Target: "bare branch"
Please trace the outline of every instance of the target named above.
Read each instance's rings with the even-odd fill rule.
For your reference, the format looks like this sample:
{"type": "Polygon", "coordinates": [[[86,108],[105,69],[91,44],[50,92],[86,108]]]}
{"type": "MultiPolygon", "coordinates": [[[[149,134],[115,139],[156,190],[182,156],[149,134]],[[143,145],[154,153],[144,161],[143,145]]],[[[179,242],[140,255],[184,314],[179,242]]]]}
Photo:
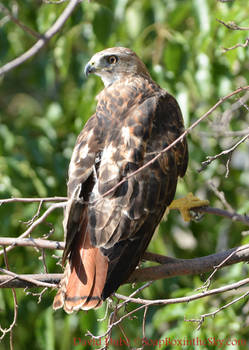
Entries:
{"type": "Polygon", "coordinates": [[[203,314],[200,317],[200,319],[185,320],[185,321],[192,322],[197,322],[198,324],[197,330],[199,330],[201,327],[205,319],[206,318],[212,316],[214,317],[216,314],[234,304],[240,300],[244,298],[249,295],[249,291],[247,291],[247,292],[235,299],[219,308],[214,311],[209,313],[203,314]]]}
{"type": "MultiPolygon", "coordinates": [[[[168,257],[166,257],[166,261],[163,265],[163,256],[158,256],[162,265],[144,268],[140,268],[134,271],[128,280],[129,283],[155,280],[168,278],[178,276],[193,274],[200,274],[212,270],[223,262],[222,268],[229,265],[244,261],[247,262],[249,261],[249,245],[245,245],[240,247],[234,248],[218,253],[202,257],[195,258],[191,259],[176,259],[171,261],[173,262],[168,262],[168,257]],[[223,263],[227,257],[230,258],[223,263]]],[[[148,254],[147,257],[148,260],[148,254]]]]}
{"type": "Polygon", "coordinates": [[[211,137],[217,137],[217,136],[225,138],[228,137],[236,137],[243,136],[248,134],[249,128],[248,128],[244,130],[232,131],[218,131],[214,130],[211,132],[206,132],[200,131],[200,136],[211,137]]]}
{"type": "MultiPolygon", "coordinates": [[[[132,274],[126,283],[150,281],[178,276],[204,273],[217,268],[221,268],[240,262],[249,262],[249,245],[245,245],[239,247],[230,249],[222,252],[202,257],[190,259],[181,259],[171,258],[156,254],[145,252],[144,259],[157,262],[163,264],[159,266],[156,266],[136,269],[132,274]]],[[[42,282],[54,284],[58,284],[63,274],[22,275],[10,274],[0,276],[0,287],[5,288],[24,288],[28,286],[30,287],[39,285],[48,286],[47,284],[36,284],[42,282]],[[15,277],[15,279],[9,277],[15,277]]],[[[7,272],[0,269],[3,273],[7,274],[7,272]]]]}
{"type": "Polygon", "coordinates": [[[4,6],[4,5],[0,3],[0,11],[2,12],[12,21],[27,33],[33,37],[39,39],[43,36],[41,35],[32,29],[26,26],[26,25],[19,21],[19,19],[14,16],[13,15],[8,9],[8,8],[4,6]]]}
{"type": "MultiPolygon", "coordinates": [[[[12,292],[14,303],[14,315],[13,320],[8,329],[3,329],[0,324],[0,332],[2,333],[0,337],[0,340],[2,340],[8,332],[10,335],[10,349],[12,350],[13,348],[13,329],[16,324],[18,312],[18,306],[16,292],[14,288],[12,288],[12,292]]],[[[6,249],[4,249],[4,259],[7,270],[8,271],[9,271],[9,267],[8,260],[6,252],[6,249]]]]}
{"type": "Polygon", "coordinates": [[[67,197],[62,197],[56,196],[58,197],[53,197],[35,198],[14,198],[0,199],[0,205],[7,203],[16,202],[26,202],[30,203],[37,202],[50,202],[63,201],[67,201],[67,197]]]}
{"type": "Polygon", "coordinates": [[[249,43],[249,38],[246,38],[245,42],[244,44],[240,43],[238,43],[235,45],[229,48],[223,48],[223,51],[224,53],[228,51],[233,50],[239,47],[245,48],[248,47],[249,43]]]}
{"type": "Polygon", "coordinates": [[[234,30],[243,30],[248,31],[249,29],[249,27],[242,27],[238,26],[235,22],[231,21],[227,23],[224,22],[224,21],[217,19],[215,20],[222,24],[229,29],[234,30]]]}
{"type": "Polygon", "coordinates": [[[249,138],[249,134],[248,132],[245,136],[231,147],[229,149],[225,150],[214,156],[207,156],[207,160],[203,162],[202,163],[202,167],[199,171],[199,172],[203,170],[211,163],[215,160],[222,156],[231,154],[237,147],[247,139],[249,138]]]}
{"type": "MultiPolygon", "coordinates": [[[[45,211],[43,215],[39,218],[23,233],[18,237],[20,238],[24,238],[30,235],[31,232],[41,223],[48,217],[51,212],[58,208],[62,208],[65,207],[66,203],[67,202],[63,202],[61,203],[57,203],[52,205],[45,211]]],[[[7,251],[11,250],[15,246],[10,246],[5,250],[7,251]]],[[[3,254],[3,251],[0,251],[0,255],[3,254]]]]}
{"type": "Polygon", "coordinates": [[[38,248],[52,249],[59,250],[63,250],[65,245],[64,242],[54,241],[42,239],[36,238],[38,239],[30,238],[20,238],[0,237],[0,245],[5,246],[10,246],[8,245],[15,246],[28,246],[38,248]]]}
{"type": "Polygon", "coordinates": [[[16,274],[5,269],[0,268],[0,272],[5,273],[5,275],[1,275],[0,278],[0,288],[19,288],[48,287],[52,288],[57,287],[57,285],[61,279],[63,275],[64,274],[16,274]]]}
{"type": "Polygon", "coordinates": [[[9,62],[0,68],[0,76],[4,74],[18,66],[26,61],[39,52],[52,37],[60,30],[71,14],[79,2],[78,0],[71,0],[67,6],[59,17],[56,21],[38,41],[28,50],[23,54],[17,58],[9,62]]]}
{"type": "Polygon", "coordinates": [[[119,299],[123,300],[127,302],[130,302],[138,304],[142,304],[142,305],[133,310],[119,318],[116,322],[111,323],[108,327],[107,331],[103,334],[98,336],[94,336],[93,334],[88,331],[85,336],[90,336],[95,339],[100,339],[107,336],[111,332],[112,328],[118,325],[125,319],[129,317],[140,310],[154,305],[167,305],[181,303],[188,303],[195,300],[207,297],[207,296],[219,294],[228,291],[239,288],[249,283],[249,278],[248,278],[235,283],[225,286],[207,291],[206,292],[184,297],[167,299],[152,300],[148,300],[139,298],[134,298],[130,296],[128,297],[115,293],[115,296],[119,299]]]}
{"type": "Polygon", "coordinates": [[[208,182],[209,187],[219,199],[224,206],[230,213],[234,213],[234,211],[232,207],[228,202],[223,191],[220,191],[216,185],[210,180],[208,182]]]}
{"type": "Polygon", "coordinates": [[[247,278],[235,283],[218,288],[217,288],[204,292],[189,296],[177,298],[166,299],[150,300],[138,298],[134,298],[128,297],[115,293],[115,296],[122,300],[128,301],[133,303],[142,304],[143,304],[144,308],[147,304],[147,306],[156,305],[167,305],[172,304],[189,302],[206,297],[212,295],[214,295],[237,289],[249,283],[249,278],[247,278]]]}
{"type": "Polygon", "coordinates": [[[209,207],[203,207],[199,208],[194,208],[190,210],[195,211],[197,211],[196,212],[212,214],[219,216],[225,217],[232,220],[233,221],[241,222],[249,226],[249,216],[239,214],[233,211],[233,212],[226,211],[222,209],[209,207]]]}

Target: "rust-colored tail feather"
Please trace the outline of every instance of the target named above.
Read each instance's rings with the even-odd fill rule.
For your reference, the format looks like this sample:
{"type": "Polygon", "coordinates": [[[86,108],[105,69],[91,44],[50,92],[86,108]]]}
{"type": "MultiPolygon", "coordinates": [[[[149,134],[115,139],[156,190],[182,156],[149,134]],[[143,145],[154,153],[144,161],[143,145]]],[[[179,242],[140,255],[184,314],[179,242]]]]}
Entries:
{"type": "Polygon", "coordinates": [[[60,288],[54,299],[53,308],[56,309],[63,307],[68,314],[81,309],[87,310],[101,306],[102,302],[101,294],[105,284],[108,266],[108,261],[106,257],[102,255],[99,248],[94,248],[91,244],[88,232],[83,232],[75,238],[74,245],[62,279],[60,284],[60,288]]]}

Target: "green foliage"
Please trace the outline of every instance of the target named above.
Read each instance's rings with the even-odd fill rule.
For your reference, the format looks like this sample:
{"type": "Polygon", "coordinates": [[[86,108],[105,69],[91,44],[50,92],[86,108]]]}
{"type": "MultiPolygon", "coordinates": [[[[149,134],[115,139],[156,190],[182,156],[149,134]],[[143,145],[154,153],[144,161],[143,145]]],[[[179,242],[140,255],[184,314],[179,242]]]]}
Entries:
{"type": "MultiPolygon", "coordinates": [[[[64,196],[66,192],[67,169],[76,137],[95,108],[95,96],[103,86],[97,77],[90,77],[87,81],[83,75],[84,65],[96,51],[113,46],[126,46],[134,49],[147,65],[154,79],[176,97],[182,108],[186,126],[190,125],[222,97],[240,86],[247,85],[249,80],[248,48],[240,48],[223,53],[222,48],[244,43],[248,35],[247,31],[230,30],[216,21],[216,17],[226,22],[232,21],[241,26],[248,27],[249,2],[245,0],[226,3],[203,0],[133,0],[105,0],[80,3],[63,28],[39,54],[8,73],[0,82],[0,199],[14,196],[27,197],[64,196]]],[[[248,126],[248,110],[244,107],[230,109],[242,94],[224,103],[188,137],[190,156],[189,168],[184,180],[179,181],[177,197],[192,192],[210,201],[210,206],[221,207],[221,203],[209,188],[207,182],[211,179],[225,195],[232,207],[241,214],[247,213],[249,207],[248,196],[248,143],[242,143],[232,155],[229,177],[225,177],[227,160],[225,156],[215,161],[199,174],[201,163],[209,155],[214,155],[228,148],[239,140],[237,136],[224,137],[231,132],[245,130],[248,126]]],[[[62,311],[53,312],[51,306],[55,291],[46,292],[39,305],[35,297],[18,290],[18,323],[14,330],[14,349],[86,349],[96,348],[96,344],[83,346],[86,340],[85,334],[88,329],[94,334],[104,333],[107,326],[107,321],[100,322],[96,319],[104,316],[105,306],[96,311],[83,312],[68,316],[62,311]]],[[[249,341],[248,300],[242,300],[217,314],[215,318],[207,318],[198,332],[195,324],[184,321],[212,311],[232,300],[237,295],[225,294],[188,303],[149,308],[147,316],[146,335],[147,339],[190,339],[197,337],[204,340],[208,337],[242,339],[249,341]]],[[[182,258],[191,258],[209,254],[248,242],[248,237],[242,237],[241,232],[246,229],[244,225],[208,214],[199,222],[184,223],[177,212],[172,212],[161,225],[150,246],[150,251],[182,258]]],[[[35,31],[43,33],[53,24],[67,4],[54,5],[28,0],[19,2],[6,0],[4,5],[13,10],[13,5],[18,6],[18,18],[35,31]]],[[[2,65],[29,49],[36,40],[0,13],[0,61],[2,65]]],[[[203,282],[208,275],[201,277],[195,276],[180,277],[156,282],[141,294],[143,298],[170,298],[191,295],[203,282]]],[[[17,237],[25,230],[25,223],[36,213],[37,205],[14,203],[0,206],[1,235],[17,237]]],[[[17,248],[8,254],[10,269],[19,273],[44,273],[42,263],[38,258],[41,253],[29,248],[17,248]]],[[[216,273],[212,284],[214,288],[234,282],[246,277],[248,273],[246,266],[239,264],[216,273]]],[[[13,318],[13,303],[11,291],[0,290],[0,325],[7,328],[13,318]]],[[[127,319],[121,324],[130,342],[142,336],[143,311],[137,313],[138,319],[127,319]]],[[[54,225],[55,231],[50,238],[62,240],[62,213],[56,211],[47,220],[54,225]]],[[[62,272],[49,251],[45,256],[49,272],[62,272]]],[[[50,229],[44,222],[31,236],[38,237],[48,233],[50,229]]],[[[132,286],[126,285],[118,291],[127,295],[132,291],[132,286]]],[[[113,331],[113,340],[124,336],[118,328],[113,331]]],[[[8,336],[0,344],[0,349],[8,349],[8,336]]],[[[136,306],[128,305],[128,312],[136,306]]],[[[147,348],[161,348],[150,344],[147,348]]],[[[208,345],[201,349],[215,348],[208,345]]],[[[193,345],[188,349],[199,349],[193,345]]],[[[183,349],[176,345],[173,349],[183,349]]]]}

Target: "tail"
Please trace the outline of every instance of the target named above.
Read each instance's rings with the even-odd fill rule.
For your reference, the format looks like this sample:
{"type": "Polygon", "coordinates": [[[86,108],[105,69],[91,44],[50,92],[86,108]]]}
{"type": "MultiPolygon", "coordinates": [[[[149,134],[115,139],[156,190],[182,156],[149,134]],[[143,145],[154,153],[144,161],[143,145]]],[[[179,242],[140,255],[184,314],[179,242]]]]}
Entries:
{"type": "Polygon", "coordinates": [[[74,240],[69,261],[65,269],[64,275],[60,283],[60,288],[54,299],[53,308],[55,310],[63,307],[67,313],[72,313],[73,311],[84,310],[100,307],[103,301],[101,295],[105,284],[108,267],[108,259],[101,252],[99,248],[96,248],[91,245],[89,234],[88,232],[83,232],[77,235],[74,240]]]}

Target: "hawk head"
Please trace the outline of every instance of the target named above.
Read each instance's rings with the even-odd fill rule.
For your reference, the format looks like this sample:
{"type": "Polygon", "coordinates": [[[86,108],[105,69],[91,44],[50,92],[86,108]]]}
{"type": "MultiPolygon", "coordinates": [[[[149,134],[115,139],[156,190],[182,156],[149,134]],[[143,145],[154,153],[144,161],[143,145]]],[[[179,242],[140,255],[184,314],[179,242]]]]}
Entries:
{"type": "Polygon", "coordinates": [[[105,86],[108,86],[114,82],[114,81],[119,80],[130,74],[141,75],[150,78],[150,76],[144,64],[135,53],[131,50],[127,48],[121,47],[115,47],[106,49],[95,54],[90,60],[85,67],[85,73],[87,77],[89,73],[93,73],[100,76],[105,86]]]}

